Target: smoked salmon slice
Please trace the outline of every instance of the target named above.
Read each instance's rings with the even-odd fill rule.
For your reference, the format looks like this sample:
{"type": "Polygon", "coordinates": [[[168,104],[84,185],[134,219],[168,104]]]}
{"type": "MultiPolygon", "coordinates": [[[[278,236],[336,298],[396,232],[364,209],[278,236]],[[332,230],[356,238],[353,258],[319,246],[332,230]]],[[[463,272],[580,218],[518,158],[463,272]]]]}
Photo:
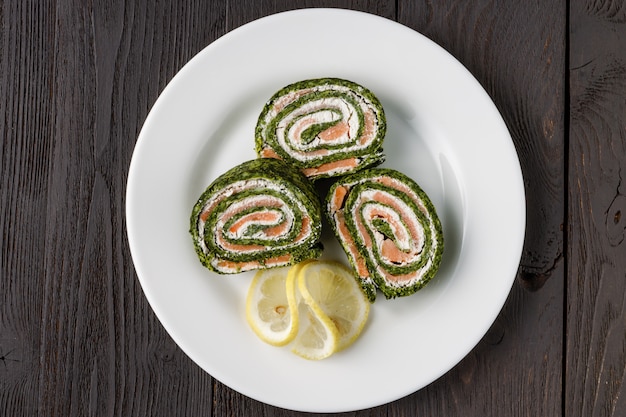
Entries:
{"type": "Polygon", "coordinates": [[[245,162],[231,169],[220,176],[207,187],[193,207],[190,222],[190,231],[198,258],[205,267],[220,274],[231,274],[252,270],[292,265],[301,261],[320,257],[322,249],[320,241],[322,212],[320,202],[312,183],[297,169],[278,159],[261,158],[245,162]]]}
{"type": "Polygon", "coordinates": [[[434,277],[440,266],[444,247],[442,226],[434,206],[428,196],[414,180],[395,170],[383,168],[371,168],[341,178],[331,186],[325,202],[325,212],[336,236],[340,242],[361,284],[363,290],[371,302],[375,300],[378,289],[388,298],[410,295],[422,288],[434,277]]]}
{"type": "Polygon", "coordinates": [[[301,170],[310,180],[340,176],[380,164],[384,159],[382,145],[386,130],[386,120],[383,108],[377,97],[368,89],[354,82],[337,78],[321,78],[301,81],[286,86],[273,95],[265,105],[258,119],[255,134],[256,152],[259,157],[282,159],[301,170]]]}

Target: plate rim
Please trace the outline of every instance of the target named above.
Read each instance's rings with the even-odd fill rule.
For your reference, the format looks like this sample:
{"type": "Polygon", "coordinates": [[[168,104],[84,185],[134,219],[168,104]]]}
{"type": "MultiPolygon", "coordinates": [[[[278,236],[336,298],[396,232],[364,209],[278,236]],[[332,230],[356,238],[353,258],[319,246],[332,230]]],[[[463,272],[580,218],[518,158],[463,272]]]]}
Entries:
{"type": "MultiPolygon", "coordinates": [[[[132,193],[137,162],[148,141],[148,136],[144,132],[146,127],[158,113],[158,105],[162,100],[166,100],[171,91],[175,89],[179,81],[192,67],[198,57],[208,53],[215,47],[227,42],[235,36],[242,36],[245,32],[278,19],[302,16],[312,13],[353,15],[370,18],[410,31],[413,36],[417,35],[424,41],[430,42],[442,53],[446,54],[451,62],[457,63],[475,83],[477,88],[485,94],[492,105],[508,135],[508,141],[517,161],[518,188],[521,184],[520,202],[522,203],[520,218],[522,222],[517,224],[521,231],[521,237],[517,243],[518,251],[516,270],[521,259],[526,225],[526,219],[525,198],[521,168],[519,162],[518,155],[507,127],[495,105],[484,89],[464,65],[443,48],[422,34],[395,21],[384,17],[366,12],[346,9],[332,8],[306,8],[281,12],[260,18],[233,29],[206,46],[187,62],[170,81],[160,94],[147,116],[138,137],[130,163],[127,182],[126,205],[127,233],[131,255],[139,281],[146,297],[155,314],[168,333],[177,344],[192,360],[213,377],[246,396],[275,406],[299,411],[320,412],[337,412],[361,409],[383,404],[401,398],[424,387],[413,388],[409,387],[397,396],[383,401],[364,402],[359,405],[351,404],[346,407],[337,406],[314,408],[300,408],[288,403],[282,403],[257,397],[252,392],[245,392],[224,381],[229,379],[222,375],[218,376],[208,370],[193,357],[175,336],[177,332],[168,325],[158,310],[158,304],[150,290],[144,276],[140,273],[137,260],[140,255],[137,248],[136,237],[132,236],[134,226],[132,214],[134,197],[132,193]]],[[[514,281],[515,272],[513,272],[508,291],[498,299],[498,312],[489,322],[476,340],[470,343],[471,347],[454,360],[454,365],[442,371],[440,375],[433,379],[431,383],[450,370],[473,349],[496,319],[504,305],[514,281]]]]}

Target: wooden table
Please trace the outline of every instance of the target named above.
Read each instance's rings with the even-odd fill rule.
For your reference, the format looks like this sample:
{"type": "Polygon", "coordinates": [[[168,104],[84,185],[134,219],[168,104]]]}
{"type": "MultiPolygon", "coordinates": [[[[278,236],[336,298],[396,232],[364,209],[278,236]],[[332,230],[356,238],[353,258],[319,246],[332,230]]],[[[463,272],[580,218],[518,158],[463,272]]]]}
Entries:
{"type": "MultiPolygon", "coordinates": [[[[151,106],[170,79],[196,53],[226,32],[257,18],[288,9],[313,6],[310,1],[163,1],[3,0],[0,11],[0,172],[0,231],[0,416],[289,416],[297,414],[254,401],[226,387],[196,366],[171,340],[148,305],[134,271],[125,230],[125,192],[130,158],[140,129],[151,106]]],[[[373,1],[320,1],[325,6],[367,11],[397,21],[424,34],[449,51],[473,73],[494,100],[510,130],[521,161],[527,196],[527,231],[519,273],[500,316],[474,350],[446,375],[422,390],[390,404],[351,414],[358,416],[626,416],[626,1],[559,1],[373,1]]]]}

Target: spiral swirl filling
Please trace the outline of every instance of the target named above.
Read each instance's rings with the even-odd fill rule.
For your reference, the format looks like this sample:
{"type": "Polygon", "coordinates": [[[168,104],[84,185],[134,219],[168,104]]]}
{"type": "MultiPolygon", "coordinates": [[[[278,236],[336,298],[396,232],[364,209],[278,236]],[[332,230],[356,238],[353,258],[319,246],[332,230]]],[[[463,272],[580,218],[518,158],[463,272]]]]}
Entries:
{"type": "Polygon", "coordinates": [[[257,125],[257,152],[259,156],[286,160],[302,170],[308,178],[329,177],[340,175],[382,162],[383,158],[381,146],[386,129],[386,123],[382,107],[374,95],[359,85],[343,80],[334,79],[308,80],[289,86],[277,93],[266,105],[257,125]]]}
{"type": "Polygon", "coordinates": [[[363,288],[372,301],[375,297],[375,287],[379,288],[387,298],[410,294],[418,290],[430,280],[438,268],[443,248],[443,243],[440,223],[432,204],[423,191],[410,179],[390,170],[373,169],[366,178],[362,176],[351,183],[349,178],[344,182],[331,187],[328,202],[328,209],[330,220],[339,239],[362,283],[363,288]]]}
{"type": "MultiPolygon", "coordinates": [[[[260,173],[253,170],[237,169],[236,176],[248,175],[254,177],[230,181],[231,176],[226,175],[207,189],[196,205],[192,214],[191,231],[196,249],[202,263],[207,267],[219,273],[231,274],[249,270],[290,265],[301,260],[319,256],[321,249],[318,243],[321,230],[321,211],[316,195],[303,184],[293,184],[284,176],[269,177],[280,167],[275,165],[281,161],[263,164],[268,173],[260,173]]],[[[264,161],[258,159],[253,165],[258,166],[264,161]]],[[[305,181],[304,176],[294,170],[305,181]]]]}

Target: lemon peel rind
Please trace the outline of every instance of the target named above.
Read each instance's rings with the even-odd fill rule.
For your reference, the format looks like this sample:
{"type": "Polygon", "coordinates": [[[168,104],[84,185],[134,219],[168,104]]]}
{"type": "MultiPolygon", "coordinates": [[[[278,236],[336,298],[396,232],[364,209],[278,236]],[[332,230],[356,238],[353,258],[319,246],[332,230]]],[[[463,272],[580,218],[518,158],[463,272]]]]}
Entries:
{"type": "Polygon", "coordinates": [[[305,359],[312,360],[320,360],[328,358],[336,352],[339,337],[337,329],[333,322],[322,311],[318,306],[312,306],[304,300],[305,307],[312,313],[308,320],[311,320],[311,316],[323,326],[329,339],[325,344],[325,349],[319,354],[313,354],[314,350],[304,348],[299,339],[304,335],[313,324],[310,324],[309,327],[300,328],[298,334],[294,340],[294,344],[291,349],[291,352],[305,359]]]}
{"type": "Polygon", "coordinates": [[[308,299],[318,307],[321,313],[329,319],[337,330],[339,337],[337,342],[337,346],[334,353],[337,353],[344,350],[353,344],[362,332],[368,319],[371,305],[367,297],[361,290],[359,283],[357,282],[353,273],[350,269],[341,263],[336,261],[325,260],[323,261],[317,261],[303,266],[299,272],[298,282],[300,287],[300,291],[308,295],[308,299]],[[324,267],[329,268],[336,274],[341,274],[343,279],[352,287],[355,297],[360,297],[358,304],[359,314],[360,319],[351,331],[342,335],[329,314],[316,302],[306,286],[307,272],[310,270],[319,270],[324,267]]]}
{"type": "MultiPolygon", "coordinates": [[[[296,336],[298,332],[298,317],[297,312],[293,315],[293,311],[297,310],[297,306],[295,302],[295,295],[291,296],[287,293],[287,297],[290,320],[289,326],[283,331],[277,332],[265,331],[268,326],[264,326],[259,318],[258,308],[255,307],[258,305],[258,293],[262,284],[261,280],[266,280],[280,272],[280,270],[273,269],[271,270],[259,270],[255,275],[249,288],[246,300],[246,317],[249,325],[255,334],[263,341],[273,346],[284,346],[290,343],[296,336]]],[[[285,269],[285,288],[287,292],[288,271],[285,269]]]]}

